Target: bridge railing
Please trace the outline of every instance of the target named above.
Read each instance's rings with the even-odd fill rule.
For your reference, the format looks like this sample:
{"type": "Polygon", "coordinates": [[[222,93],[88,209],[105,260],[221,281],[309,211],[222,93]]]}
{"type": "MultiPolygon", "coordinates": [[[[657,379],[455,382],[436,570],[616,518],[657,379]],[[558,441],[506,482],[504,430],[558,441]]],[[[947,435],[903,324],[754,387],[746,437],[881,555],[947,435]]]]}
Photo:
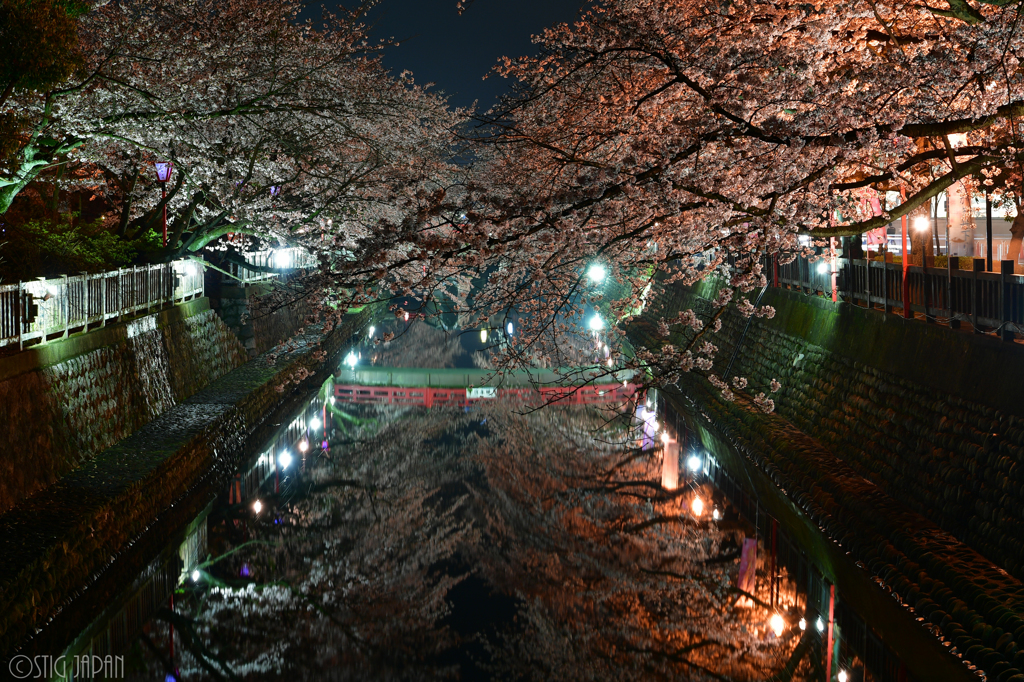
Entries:
{"type": "MultiPolygon", "coordinates": [[[[972,325],[976,333],[994,330],[1007,340],[1024,333],[1024,276],[1013,274],[1014,261],[999,261],[999,272],[985,272],[985,259],[973,259],[972,270],[959,270],[959,260],[954,257],[948,267],[908,265],[906,303],[903,288],[903,265],[898,263],[842,258],[835,259],[837,295],[852,303],[889,312],[898,310],[908,316],[918,312],[929,322],[941,322],[957,329],[964,320],[972,325]]],[[[832,290],[832,274],[829,258],[823,256],[814,261],[801,257],[777,268],[776,285],[811,293],[830,295],[832,290]]]]}
{"type": "Polygon", "coordinates": [[[318,263],[315,256],[302,248],[294,247],[271,249],[248,252],[242,254],[247,264],[254,267],[249,267],[236,263],[229,263],[228,273],[243,283],[250,283],[264,281],[278,277],[279,273],[265,271],[258,268],[266,268],[284,270],[301,270],[316,267],[318,263]]]}
{"type": "Polygon", "coordinates": [[[20,349],[27,343],[44,341],[55,336],[66,337],[71,331],[103,326],[109,321],[168,304],[180,303],[204,295],[204,267],[196,261],[183,260],[162,264],[125,268],[103,273],[34,280],[0,286],[0,347],[17,345],[20,349]]]}

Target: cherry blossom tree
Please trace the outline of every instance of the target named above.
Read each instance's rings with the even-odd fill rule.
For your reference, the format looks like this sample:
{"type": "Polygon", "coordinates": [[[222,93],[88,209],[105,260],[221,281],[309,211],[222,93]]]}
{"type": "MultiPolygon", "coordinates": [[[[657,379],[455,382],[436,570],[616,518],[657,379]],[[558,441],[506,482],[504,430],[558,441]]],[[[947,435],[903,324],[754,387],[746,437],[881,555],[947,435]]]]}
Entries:
{"type": "MultiPolygon", "coordinates": [[[[578,22],[551,28],[536,38],[538,56],[504,60],[497,73],[518,83],[521,94],[479,121],[477,175],[461,187],[461,215],[453,202],[432,212],[413,248],[390,250],[387,286],[440,293],[458,290],[450,305],[475,323],[514,312],[521,317],[518,340],[504,359],[507,367],[545,357],[558,366],[575,339],[597,335],[612,347],[612,369],[629,366],[612,326],[637,313],[657,287],[676,281],[692,283],[710,275],[723,276],[732,289],[727,293],[742,314],[773,314],[750,295],[765,284],[766,258],[789,258],[840,237],[859,235],[919,209],[959,180],[972,177],[1010,198],[1021,195],[1020,116],[1023,112],[1020,14],[1015,4],[957,2],[940,7],[869,1],[850,3],[679,2],[675,0],[608,0],[594,4],[578,22]],[[591,264],[601,264],[621,289],[614,297],[587,277],[591,264]],[[903,191],[906,198],[876,211],[878,193],[903,191]],[[590,327],[595,312],[603,313],[603,331],[590,327]],[[472,288],[452,284],[475,275],[472,288]]],[[[713,340],[699,336],[673,348],[675,367],[715,375],[713,340]]],[[[664,320],[669,335],[696,324],[714,326],[714,318],[692,320],[685,316],[664,320]]]]}
{"type": "Polygon", "coordinates": [[[82,171],[66,176],[93,190],[114,208],[113,225],[117,234],[131,236],[156,225],[165,202],[169,211],[171,252],[197,251],[223,234],[246,232],[287,241],[306,237],[307,245],[341,258],[364,227],[401,208],[401,199],[445,171],[453,143],[448,129],[457,121],[441,99],[413,83],[408,74],[392,79],[378,62],[356,12],[301,23],[297,16],[304,6],[294,0],[210,2],[171,1],[163,3],[121,2],[103,4],[80,18],[78,33],[84,63],[81,75],[43,93],[19,92],[4,105],[34,122],[0,179],[0,210],[6,210],[17,195],[46,170],[69,163],[82,171]],[[156,159],[175,161],[175,175],[162,202],[150,164],[156,159]]]}

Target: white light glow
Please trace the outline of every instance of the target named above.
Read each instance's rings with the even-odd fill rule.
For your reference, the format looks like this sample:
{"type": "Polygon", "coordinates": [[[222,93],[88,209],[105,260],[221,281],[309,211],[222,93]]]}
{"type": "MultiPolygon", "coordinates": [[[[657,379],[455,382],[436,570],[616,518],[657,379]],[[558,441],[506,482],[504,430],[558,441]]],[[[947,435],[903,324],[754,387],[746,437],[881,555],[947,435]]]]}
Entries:
{"type": "Polygon", "coordinates": [[[200,572],[198,569],[193,571],[191,574],[191,578],[193,582],[198,582],[201,576],[200,572]]]}
{"type": "Polygon", "coordinates": [[[310,428],[315,431],[320,429],[321,425],[319,418],[314,416],[310,422],[310,428]]]}
{"type": "Polygon", "coordinates": [[[696,472],[700,470],[701,466],[701,460],[697,455],[692,455],[687,461],[687,466],[691,471],[696,472]]]}
{"type": "Polygon", "coordinates": [[[333,396],[330,396],[330,402],[332,405],[335,404],[336,400],[335,396],[331,395],[333,396]]]}
{"type": "Polygon", "coordinates": [[[698,496],[693,499],[691,506],[694,515],[698,517],[702,515],[704,507],[703,500],[698,496]]]}
{"type": "Polygon", "coordinates": [[[781,635],[783,631],[785,623],[783,619],[780,614],[776,613],[771,616],[770,621],[770,626],[772,630],[777,637],[781,635]]]}
{"type": "Polygon", "coordinates": [[[510,322],[508,322],[506,328],[508,335],[513,335],[514,327],[513,328],[513,324],[510,320],[510,322]]]}
{"type": "Polygon", "coordinates": [[[408,321],[409,319],[409,313],[407,310],[404,314],[404,321],[408,321]]]}
{"type": "Polygon", "coordinates": [[[604,321],[600,316],[596,315],[589,321],[589,328],[593,331],[598,331],[604,328],[604,321]]]}
{"type": "Polygon", "coordinates": [[[358,361],[358,359],[354,352],[350,351],[345,358],[344,362],[349,365],[351,369],[355,369],[354,368],[358,361]]]}
{"type": "Polygon", "coordinates": [[[253,504],[253,510],[258,514],[261,512],[262,508],[262,504],[260,500],[256,500],[253,504]]]}
{"type": "Polygon", "coordinates": [[[274,250],[272,258],[274,267],[280,269],[285,269],[291,267],[291,254],[289,250],[274,250]]]}
{"type": "Polygon", "coordinates": [[[798,625],[800,630],[802,631],[806,630],[807,624],[806,619],[802,618],[799,621],[798,625]]]}
{"type": "Polygon", "coordinates": [[[279,462],[282,468],[286,468],[290,465],[292,461],[292,457],[289,452],[286,450],[279,455],[279,462]]]}
{"type": "Polygon", "coordinates": [[[845,670],[841,670],[838,674],[837,678],[839,682],[847,682],[848,676],[846,671],[845,670]]]}
{"type": "Polygon", "coordinates": [[[820,274],[824,274],[829,271],[829,267],[828,263],[823,261],[817,266],[817,270],[820,274]]]}
{"type": "Polygon", "coordinates": [[[374,337],[376,331],[375,326],[370,326],[368,332],[368,334],[371,338],[374,337]]]}
{"type": "Polygon", "coordinates": [[[819,617],[816,621],[816,627],[819,632],[820,632],[824,631],[825,625],[821,618],[819,617]]]}
{"type": "Polygon", "coordinates": [[[601,264],[597,264],[595,263],[590,266],[587,273],[588,278],[594,283],[597,284],[601,283],[605,278],[607,273],[606,268],[601,264]]]}
{"type": "Polygon", "coordinates": [[[669,434],[667,432],[663,432],[661,436],[661,439],[663,443],[667,445],[671,442],[671,438],[669,434]]]}
{"type": "Polygon", "coordinates": [[[922,216],[918,216],[914,218],[913,225],[914,229],[920,232],[923,232],[928,230],[930,226],[930,221],[928,217],[922,216]]]}
{"type": "Polygon", "coordinates": [[[718,520],[720,519],[720,513],[717,509],[713,509],[713,519],[717,521],[718,520]]]}
{"type": "Polygon", "coordinates": [[[480,332],[480,338],[482,343],[487,343],[488,333],[487,329],[481,329],[480,332]]]}
{"type": "Polygon", "coordinates": [[[303,439],[299,443],[298,447],[300,451],[304,453],[308,450],[309,445],[307,440],[303,439]]]}

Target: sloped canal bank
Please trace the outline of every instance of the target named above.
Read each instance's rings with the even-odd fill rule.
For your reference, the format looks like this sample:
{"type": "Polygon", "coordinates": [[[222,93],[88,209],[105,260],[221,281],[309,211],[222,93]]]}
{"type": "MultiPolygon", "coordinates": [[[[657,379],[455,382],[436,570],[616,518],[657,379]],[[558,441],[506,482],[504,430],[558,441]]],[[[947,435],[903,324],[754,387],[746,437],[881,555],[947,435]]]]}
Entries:
{"type": "Polygon", "coordinates": [[[58,654],[68,642],[118,589],[122,568],[129,577],[150,560],[133,554],[134,546],[166,545],[166,528],[189,521],[211,498],[202,501],[204,491],[212,490],[246,457],[246,443],[272,432],[279,416],[295,409],[332,370],[349,339],[371,314],[369,310],[351,316],[322,340],[312,331],[281,352],[272,366],[262,356],[229,373],[49,487],[24,500],[0,518],[0,652],[6,666],[12,655],[58,654]]]}

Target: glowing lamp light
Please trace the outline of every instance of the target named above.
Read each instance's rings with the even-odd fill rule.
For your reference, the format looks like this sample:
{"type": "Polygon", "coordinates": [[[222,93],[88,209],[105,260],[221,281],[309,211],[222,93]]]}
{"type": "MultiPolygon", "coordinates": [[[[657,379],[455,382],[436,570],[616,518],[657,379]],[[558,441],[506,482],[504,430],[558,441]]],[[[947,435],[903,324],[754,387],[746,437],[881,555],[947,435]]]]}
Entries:
{"type": "Polygon", "coordinates": [[[375,326],[370,326],[368,331],[368,335],[372,338],[374,336],[376,329],[375,331],[375,326]]]}
{"type": "Polygon", "coordinates": [[[286,468],[292,463],[292,458],[289,452],[286,450],[280,454],[279,458],[279,462],[282,468],[286,468]]]}
{"type": "Polygon", "coordinates": [[[310,428],[313,430],[319,430],[321,426],[321,422],[318,418],[314,416],[310,422],[310,428]]]}
{"type": "Polygon", "coordinates": [[[825,625],[821,618],[819,617],[816,621],[816,627],[819,632],[820,632],[824,631],[825,625]]]}
{"type": "Polygon", "coordinates": [[[802,618],[801,617],[798,624],[799,628],[801,631],[805,631],[807,626],[807,624],[806,619],[802,618]]]}
{"type": "Polygon", "coordinates": [[[661,438],[662,442],[666,445],[670,443],[671,442],[671,438],[669,434],[667,432],[663,432],[661,436],[661,438]]]}
{"type": "Polygon", "coordinates": [[[168,161],[164,162],[155,162],[154,164],[159,183],[160,182],[168,182],[171,177],[173,166],[173,162],[168,161]]]}
{"type": "Polygon", "coordinates": [[[332,405],[335,404],[336,400],[335,396],[331,395],[333,396],[330,396],[330,402],[332,405]]]}
{"type": "Polygon", "coordinates": [[[604,321],[600,316],[596,315],[589,321],[589,328],[593,331],[599,331],[604,328],[604,321]]]}
{"type": "Polygon", "coordinates": [[[514,327],[513,328],[513,323],[511,321],[507,323],[507,328],[506,326],[507,333],[509,336],[513,335],[514,327]]]}
{"type": "Polygon", "coordinates": [[[928,218],[924,216],[916,216],[913,222],[914,229],[920,232],[923,232],[928,230],[930,226],[930,222],[928,218]]]}
{"type": "Polygon", "coordinates": [[[304,438],[301,442],[300,440],[298,447],[300,451],[304,453],[308,450],[308,442],[304,438]]]}
{"type": "Polygon", "coordinates": [[[260,513],[262,509],[262,504],[260,500],[256,500],[253,504],[253,509],[256,514],[260,513]]]}
{"type": "Polygon", "coordinates": [[[197,569],[191,573],[191,578],[193,582],[197,582],[199,581],[201,576],[200,571],[197,569]]]}
{"type": "Polygon", "coordinates": [[[720,519],[720,513],[718,509],[714,509],[713,512],[713,519],[717,521],[718,520],[720,519]]]}
{"type": "Polygon", "coordinates": [[[846,671],[845,670],[841,670],[838,674],[837,678],[839,682],[847,682],[848,676],[846,671]]]}
{"type": "Polygon", "coordinates": [[[354,368],[357,363],[358,359],[354,352],[350,351],[345,358],[344,362],[350,366],[350,369],[354,369],[354,368]]]}
{"type": "Polygon", "coordinates": [[[488,334],[487,329],[481,329],[480,332],[480,339],[482,343],[486,343],[487,342],[488,334]]]}
{"type": "Polygon", "coordinates": [[[689,469],[693,472],[699,471],[701,466],[701,462],[700,458],[695,455],[691,455],[691,456],[687,461],[687,465],[689,469]]]}
{"type": "Polygon", "coordinates": [[[693,500],[691,506],[692,511],[695,516],[699,517],[703,514],[704,504],[702,500],[699,496],[695,496],[693,500]]]}
{"type": "Polygon", "coordinates": [[[599,284],[605,279],[607,272],[605,267],[601,264],[594,263],[590,266],[587,272],[588,278],[595,284],[599,284]]]}
{"type": "Polygon", "coordinates": [[[829,266],[827,262],[821,262],[817,267],[818,273],[823,274],[827,273],[829,270],[829,266]]]}
{"type": "Polygon", "coordinates": [[[784,628],[784,621],[780,614],[776,613],[771,616],[770,621],[770,626],[776,637],[781,636],[784,628]]]}
{"type": "Polygon", "coordinates": [[[404,321],[406,321],[406,323],[409,319],[409,312],[407,311],[405,312],[404,313],[404,321]]]}
{"type": "Polygon", "coordinates": [[[273,253],[272,259],[274,267],[278,269],[286,269],[291,267],[291,254],[289,250],[283,249],[279,250],[274,250],[273,253]]]}

